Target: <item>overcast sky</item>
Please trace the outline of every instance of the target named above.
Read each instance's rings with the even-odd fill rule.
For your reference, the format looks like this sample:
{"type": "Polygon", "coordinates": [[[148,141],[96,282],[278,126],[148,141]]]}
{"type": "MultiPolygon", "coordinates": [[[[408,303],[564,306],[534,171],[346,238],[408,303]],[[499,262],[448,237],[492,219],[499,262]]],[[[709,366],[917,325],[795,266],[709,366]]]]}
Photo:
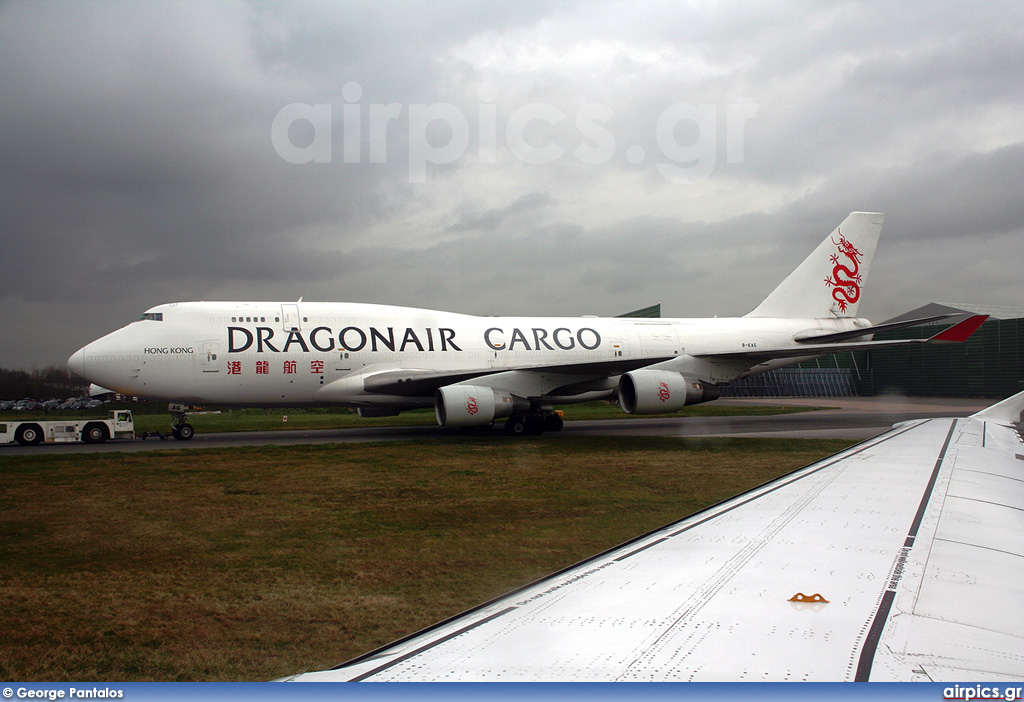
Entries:
{"type": "Polygon", "coordinates": [[[381,2],[29,2],[0,3],[0,366],[28,369],[63,363],[74,350],[163,302],[206,299],[366,301],[485,314],[616,314],[660,301],[666,317],[746,314],[851,210],[884,211],[888,217],[860,310],[876,322],[933,301],[1024,305],[1024,4],[1018,2],[381,2]]]}

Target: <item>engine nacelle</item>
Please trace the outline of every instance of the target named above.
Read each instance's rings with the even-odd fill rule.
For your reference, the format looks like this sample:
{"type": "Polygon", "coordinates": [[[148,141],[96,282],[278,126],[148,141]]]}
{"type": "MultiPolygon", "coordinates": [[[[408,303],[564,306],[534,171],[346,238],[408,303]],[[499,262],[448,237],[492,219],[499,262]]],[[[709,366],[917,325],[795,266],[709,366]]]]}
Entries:
{"type": "Polygon", "coordinates": [[[713,400],[720,396],[716,385],[686,377],[677,372],[649,369],[643,369],[629,372],[620,377],[618,389],[619,405],[629,414],[650,414],[676,412],[685,406],[713,400]]]}
{"type": "Polygon", "coordinates": [[[526,412],[529,408],[528,401],[503,391],[497,391],[489,387],[457,384],[439,388],[435,393],[435,412],[438,424],[442,426],[457,427],[480,426],[491,424],[495,418],[508,417],[517,412],[526,412]]]}

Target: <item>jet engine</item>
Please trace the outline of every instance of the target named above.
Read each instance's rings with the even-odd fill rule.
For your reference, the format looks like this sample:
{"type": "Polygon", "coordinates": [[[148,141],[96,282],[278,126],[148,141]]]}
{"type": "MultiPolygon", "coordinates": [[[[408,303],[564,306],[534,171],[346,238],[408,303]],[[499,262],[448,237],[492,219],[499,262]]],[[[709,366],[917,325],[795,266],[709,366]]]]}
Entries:
{"type": "Polygon", "coordinates": [[[619,405],[629,414],[650,414],[676,412],[685,406],[713,400],[720,396],[716,385],[699,380],[688,378],[677,372],[649,369],[642,369],[623,374],[620,378],[618,389],[619,405]]]}
{"type": "Polygon", "coordinates": [[[529,410],[529,402],[523,398],[514,396],[509,393],[482,386],[456,384],[439,388],[435,393],[435,412],[438,424],[442,426],[459,427],[482,426],[491,424],[495,418],[512,416],[516,412],[523,413],[529,410]]]}

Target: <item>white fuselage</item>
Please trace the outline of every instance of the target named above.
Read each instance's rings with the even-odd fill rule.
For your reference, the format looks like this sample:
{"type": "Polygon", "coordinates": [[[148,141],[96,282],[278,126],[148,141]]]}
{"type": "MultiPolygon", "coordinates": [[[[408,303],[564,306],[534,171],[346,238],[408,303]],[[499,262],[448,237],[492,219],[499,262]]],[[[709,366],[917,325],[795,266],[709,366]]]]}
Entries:
{"type": "MultiPolygon", "coordinates": [[[[751,366],[750,358],[710,360],[707,356],[791,347],[797,333],[844,331],[867,325],[863,319],[787,319],[769,318],[649,319],[580,317],[482,317],[422,309],[355,303],[189,302],[160,305],[148,311],[142,318],[82,348],[69,359],[69,368],[92,382],[120,393],[179,402],[276,405],[320,404],[389,405],[397,408],[432,405],[432,393],[420,397],[392,397],[364,393],[361,382],[337,383],[344,378],[359,379],[381,371],[404,369],[440,371],[486,368],[496,371],[478,383],[503,390],[522,381],[501,370],[634,358],[666,359],[655,365],[718,384],[800,360],[792,358],[751,366]]],[[[534,388],[542,396],[560,383],[555,379],[534,388]]]]}
{"type": "Polygon", "coordinates": [[[69,369],[101,386],[118,392],[186,404],[207,403],[270,405],[340,404],[378,415],[434,404],[439,423],[448,426],[484,426],[506,416],[509,433],[536,430],[538,422],[557,431],[561,421],[550,408],[557,403],[616,397],[626,412],[654,414],[717,398],[717,384],[854,346],[871,334],[867,321],[854,316],[884,217],[880,213],[852,212],[748,315],[737,318],[670,319],[531,317],[481,317],[430,310],[358,303],[198,302],[164,304],[149,310],[137,321],[82,348],[69,359],[69,369]]]}

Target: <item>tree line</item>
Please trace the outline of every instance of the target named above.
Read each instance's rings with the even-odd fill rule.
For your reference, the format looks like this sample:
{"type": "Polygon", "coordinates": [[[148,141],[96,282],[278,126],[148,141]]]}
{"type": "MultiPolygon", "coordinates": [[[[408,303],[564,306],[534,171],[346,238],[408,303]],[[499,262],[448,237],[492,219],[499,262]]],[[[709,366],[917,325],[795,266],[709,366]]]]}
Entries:
{"type": "Polygon", "coordinates": [[[51,366],[41,369],[35,369],[30,372],[0,368],[0,400],[16,400],[27,398],[43,400],[53,398],[65,399],[82,395],[87,392],[88,382],[71,374],[67,369],[59,366],[51,366]]]}

